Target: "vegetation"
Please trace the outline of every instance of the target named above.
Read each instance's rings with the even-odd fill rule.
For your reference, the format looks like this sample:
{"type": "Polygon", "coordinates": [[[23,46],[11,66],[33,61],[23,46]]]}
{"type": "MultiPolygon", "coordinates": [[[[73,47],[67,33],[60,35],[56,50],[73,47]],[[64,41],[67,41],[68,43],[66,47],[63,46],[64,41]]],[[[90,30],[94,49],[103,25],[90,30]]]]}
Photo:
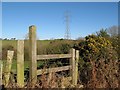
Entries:
{"type": "MultiPolygon", "coordinates": [[[[45,54],[54,54],[52,53],[56,54],[54,53],[58,54],[59,52],[59,54],[64,53],[62,54],[67,53],[68,53],[71,47],[72,49],[73,46],[75,41],[71,40],[66,40],[58,39],[56,40],[38,40],[37,43],[37,51],[38,55],[45,54]]],[[[2,59],[5,60],[6,60],[7,49],[8,50],[14,50],[15,55],[14,56],[15,61],[16,59],[17,44],[17,40],[2,40],[2,59]]],[[[29,55],[29,51],[28,47],[29,49],[29,44],[28,40],[25,40],[25,48],[24,49],[25,53],[24,51],[25,55],[25,60],[28,60],[29,55]]]]}
{"type": "MultiPolygon", "coordinates": [[[[79,68],[79,83],[84,85],[84,87],[98,88],[116,88],[120,87],[120,73],[119,75],[120,69],[120,59],[119,52],[120,52],[118,43],[119,37],[117,31],[117,29],[119,29],[115,26],[112,27],[107,29],[102,29],[98,32],[96,32],[96,34],[89,35],[84,38],[76,40],[66,40],[62,39],[52,40],[38,40],[37,43],[37,54],[59,54],[63,53],[64,54],[69,53],[70,48],[74,48],[79,50],[80,51],[79,68]],[[113,30],[114,30],[116,31],[115,34],[113,30]]],[[[2,51],[3,49],[2,56],[3,60],[6,60],[6,54],[7,50],[13,50],[15,51],[14,60],[16,60],[16,55],[17,47],[16,49],[17,41],[15,40],[3,40],[3,44],[2,51]]],[[[28,40],[25,40],[25,63],[25,67],[29,67],[27,63],[29,54],[27,53],[29,52],[28,47],[29,45],[28,40]]],[[[51,60],[51,62],[47,61],[43,63],[44,62],[40,62],[38,66],[38,68],[43,68],[43,64],[49,65],[53,64],[54,67],[56,65],[54,62],[58,61],[56,60],[51,60]]],[[[57,62],[57,65],[58,66],[60,66],[65,65],[66,61],[65,63],[61,58],[61,62],[57,62]]],[[[48,85],[50,84],[46,85],[46,84],[42,86],[50,86],[48,85]]],[[[44,79],[43,81],[44,83],[45,78],[42,79],[44,79]]],[[[15,65],[14,63],[13,67],[15,65]]],[[[15,61],[14,62],[15,64],[15,61]]]]}
{"type": "Polygon", "coordinates": [[[80,65],[83,65],[79,68],[80,70],[80,74],[81,80],[84,84],[86,87],[99,88],[103,88],[112,87],[110,88],[118,87],[118,81],[119,83],[118,78],[119,73],[118,70],[119,70],[118,65],[118,56],[115,50],[114,50],[112,45],[110,41],[100,35],[101,36],[97,35],[99,36],[94,35],[90,35],[85,37],[85,41],[79,43],[77,47],[76,48],[80,50],[80,55],[81,59],[79,60],[84,61],[81,63],[80,61],[80,65]]]}

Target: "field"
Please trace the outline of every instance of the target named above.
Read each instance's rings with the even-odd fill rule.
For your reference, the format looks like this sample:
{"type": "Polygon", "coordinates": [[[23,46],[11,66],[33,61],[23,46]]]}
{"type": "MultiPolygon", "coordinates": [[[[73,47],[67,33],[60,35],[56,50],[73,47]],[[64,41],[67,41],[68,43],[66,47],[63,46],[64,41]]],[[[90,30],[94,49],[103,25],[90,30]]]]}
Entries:
{"type": "MultiPolygon", "coordinates": [[[[38,40],[37,43],[37,48],[38,46],[37,53],[40,54],[47,54],[46,51],[46,49],[53,51],[54,49],[54,52],[58,53],[62,53],[62,51],[60,52],[58,52],[59,50],[58,46],[59,47],[61,45],[65,45],[63,44],[67,45],[65,44],[71,45],[69,44],[73,43],[73,40],[63,40],[57,39],[59,40],[38,40]],[[57,48],[53,48],[56,47],[57,47],[57,48]]],[[[17,40],[2,40],[3,57],[3,59],[4,57],[3,62],[5,62],[7,51],[8,50],[14,50],[14,60],[12,62],[12,71],[15,72],[16,72],[17,65],[16,60],[16,58],[17,54],[16,56],[17,52],[16,54],[17,50],[16,52],[17,48],[17,40]]],[[[29,49],[28,51],[29,44],[28,40],[25,40],[24,44],[25,42],[25,49],[24,47],[25,53],[24,51],[25,55],[24,54],[25,58],[24,56],[25,59],[24,66],[25,71],[29,66],[29,59],[28,55],[29,53],[29,49]]],[[[37,61],[37,67],[43,67],[45,63],[45,61],[37,61]]]]}
{"type": "MultiPolygon", "coordinates": [[[[67,43],[65,42],[70,43],[71,43],[75,40],[65,40],[61,39],[58,39],[54,40],[37,40],[37,46],[43,47],[42,46],[46,47],[50,45],[50,43],[55,42],[60,44],[61,43],[67,43]]],[[[17,48],[17,40],[4,40],[0,40],[0,43],[2,41],[2,46],[5,47],[10,45],[14,47],[15,48],[17,48]]],[[[25,45],[28,46],[29,44],[28,45],[28,40],[25,40],[25,45]]]]}
{"type": "MultiPolygon", "coordinates": [[[[17,47],[17,40],[2,40],[2,45],[3,47],[12,46],[16,49],[17,47]]],[[[48,46],[51,41],[49,40],[38,40],[38,45],[46,47],[44,46],[48,46]]],[[[30,44],[28,44],[28,40],[25,40],[25,45],[26,47],[30,44]]]]}
{"type": "MultiPolygon", "coordinates": [[[[58,39],[56,40],[37,40],[37,53],[38,55],[43,54],[52,54],[55,53],[53,54],[57,53],[55,54],[60,53],[68,53],[69,51],[69,50],[76,41],[72,40],[66,40],[58,39]]],[[[2,58],[5,59],[6,59],[7,50],[14,50],[14,59],[16,60],[17,45],[17,40],[2,40],[2,51],[3,55],[2,58]]],[[[25,55],[24,58],[25,56],[25,61],[27,61],[29,57],[28,58],[29,54],[29,44],[28,40],[25,40],[24,44],[25,42],[25,48],[24,46],[25,53],[24,51],[25,55]]]]}

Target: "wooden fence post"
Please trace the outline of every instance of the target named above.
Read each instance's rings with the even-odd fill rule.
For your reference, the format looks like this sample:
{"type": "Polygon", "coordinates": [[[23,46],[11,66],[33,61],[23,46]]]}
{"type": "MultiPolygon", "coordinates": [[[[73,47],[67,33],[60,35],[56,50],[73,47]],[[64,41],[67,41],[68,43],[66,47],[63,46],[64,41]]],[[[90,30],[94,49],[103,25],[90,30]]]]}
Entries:
{"type": "Polygon", "coordinates": [[[72,66],[71,70],[72,80],[72,85],[76,86],[77,85],[78,77],[78,65],[79,55],[79,51],[72,48],[71,51],[72,58],[71,59],[71,68],[72,66]]]}
{"type": "Polygon", "coordinates": [[[72,58],[71,59],[71,63],[70,61],[71,65],[71,69],[72,81],[72,85],[75,85],[75,49],[72,48],[71,51],[72,58]]]}
{"type": "Polygon", "coordinates": [[[22,40],[18,40],[17,45],[17,84],[19,87],[23,87],[24,85],[24,41],[22,40]]]}
{"type": "Polygon", "coordinates": [[[5,87],[8,86],[10,74],[12,63],[12,62],[14,51],[12,51],[8,50],[7,55],[7,60],[5,64],[5,65],[4,78],[5,82],[4,81],[5,87]]]}
{"type": "Polygon", "coordinates": [[[34,86],[36,84],[37,80],[37,59],[36,61],[37,57],[36,59],[37,54],[37,50],[36,45],[37,45],[36,38],[36,27],[33,25],[29,27],[29,51],[30,49],[29,53],[30,67],[29,65],[30,71],[30,82],[31,86],[34,86]]]}
{"type": "Polygon", "coordinates": [[[73,84],[77,85],[78,77],[78,67],[79,55],[79,50],[76,50],[76,54],[75,65],[75,73],[74,71],[75,75],[75,83],[73,84]]]}

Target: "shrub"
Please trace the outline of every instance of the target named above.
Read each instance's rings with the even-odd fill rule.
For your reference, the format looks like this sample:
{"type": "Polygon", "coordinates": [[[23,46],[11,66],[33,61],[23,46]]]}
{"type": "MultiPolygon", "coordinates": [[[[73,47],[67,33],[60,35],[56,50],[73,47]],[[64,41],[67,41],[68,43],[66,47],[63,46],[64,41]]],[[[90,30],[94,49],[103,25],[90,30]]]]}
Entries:
{"type": "Polygon", "coordinates": [[[80,55],[81,59],[79,60],[83,60],[82,66],[82,70],[80,67],[80,71],[82,72],[81,79],[83,75],[83,77],[85,81],[83,82],[86,86],[87,87],[98,88],[98,87],[102,88],[109,87],[118,87],[118,74],[119,76],[118,69],[118,59],[117,54],[113,48],[113,47],[110,41],[107,39],[103,37],[94,35],[90,35],[85,37],[85,41],[80,42],[76,48],[80,50],[80,55]],[[89,77],[90,78],[85,78],[85,77],[89,77]]]}
{"type": "Polygon", "coordinates": [[[71,45],[67,43],[62,43],[58,42],[60,43],[56,42],[51,42],[50,44],[46,49],[46,53],[49,54],[64,54],[69,53],[69,51],[71,47],[71,45]]]}

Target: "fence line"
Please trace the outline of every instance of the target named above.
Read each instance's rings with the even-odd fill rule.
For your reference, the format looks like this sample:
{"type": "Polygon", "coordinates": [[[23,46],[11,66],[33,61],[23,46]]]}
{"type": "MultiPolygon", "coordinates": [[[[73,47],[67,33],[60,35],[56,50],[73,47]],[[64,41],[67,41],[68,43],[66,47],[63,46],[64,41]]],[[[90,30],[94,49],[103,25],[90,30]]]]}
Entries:
{"type": "Polygon", "coordinates": [[[37,75],[44,73],[42,72],[47,73],[56,72],[66,70],[70,70],[71,72],[72,79],[72,83],[73,85],[77,85],[77,80],[78,70],[77,66],[78,67],[79,51],[74,50],[76,49],[71,49],[71,50],[70,54],[60,54],[44,55],[37,55],[37,54],[36,50],[37,51],[36,47],[37,49],[36,44],[37,46],[36,35],[36,27],[34,26],[30,26],[29,29],[29,51],[30,49],[29,54],[30,59],[29,57],[30,63],[30,81],[32,85],[33,86],[37,81],[37,75]],[[42,70],[37,70],[37,60],[46,59],[56,59],[58,58],[69,58],[70,60],[70,66],[59,67],[55,68],[51,68],[44,70],[46,71],[42,70]]]}
{"type": "MultiPolygon", "coordinates": [[[[78,65],[79,55],[79,51],[72,48],[73,49],[71,49],[69,54],[58,54],[42,55],[37,55],[37,48],[36,31],[36,27],[34,26],[30,26],[29,29],[29,63],[30,61],[29,66],[29,81],[31,86],[34,86],[37,82],[37,75],[45,74],[49,73],[49,78],[48,82],[49,81],[52,75],[51,73],[54,72],[59,72],[61,71],[70,70],[70,74],[71,76],[70,78],[72,79],[72,83],[73,85],[77,85],[78,77],[78,65]],[[38,69],[37,71],[37,62],[38,60],[53,59],[57,59],[60,58],[68,58],[70,61],[70,65],[66,66],[52,68],[44,69],[38,69]]],[[[23,87],[24,85],[24,41],[22,40],[18,40],[17,45],[17,84],[19,87],[23,87]]],[[[4,83],[7,87],[9,80],[10,74],[12,62],[14,51],[8,51],[7,56],[7,61],[5,67],[5,71],[4,75],[5,83],[4,83]]]]}

